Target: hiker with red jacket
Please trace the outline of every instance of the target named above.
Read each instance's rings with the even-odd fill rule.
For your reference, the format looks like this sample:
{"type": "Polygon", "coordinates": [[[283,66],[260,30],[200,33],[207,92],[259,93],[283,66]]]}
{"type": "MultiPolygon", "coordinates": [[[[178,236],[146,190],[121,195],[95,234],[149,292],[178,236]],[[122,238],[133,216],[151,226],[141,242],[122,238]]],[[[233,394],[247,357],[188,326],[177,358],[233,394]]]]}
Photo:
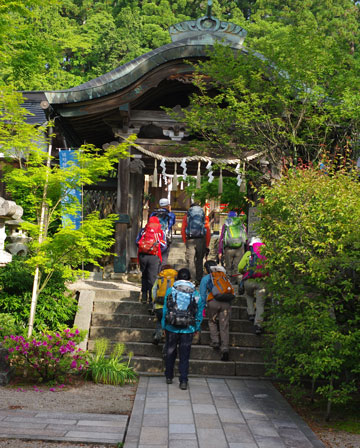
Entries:
{"type": "Polygon", "coordinates": [[[152,300],[151,295],[151,291],[154,283],[157,277],[162,259],[161,248],[166,246],[165,239],[158,217],[150,217],[148,222],[144,228],[139,233],[136,239],[136,243],[138,247],[138,259],[142,276],[142,285],[141,289],[142,293],[142,302],[151,304],[152,300]]]}
{"type": "Polygon", "coordinates": [[[188,211],[184,216],[182,224],[182,238],[186,246],[185,257],[186,262],[191,274],[191,278],[195,279],[195,284],[199,284],[203,275],[203,258],[207,255],[211,237],[209,221],[208,217],[205,217],[204,209],[195,203],[192,203],[188,211]]]}
{"type": "Polygon", "coordinates": [[[229,327],[231,311],[231,302],[235,297],[234,290],[223,266],[218,266],[216,262],[212,260],[207,260],[204,266],[207,273],[202,279],[200,285],[200,298],[207,303],[207,310],[210,335],[210,346],[215,349],[220,349],[221,357],[222,361],[229,361],[229,327]]]}
{"type": "Polygon", "coordinates": [[[261,248],[264,244],[258,237],[253,237],[250,239],[249,246],[250,250],[246,252],[240,261],[238,267],[239,272],[243,274],[241,282],[243,283],[247,305],[247,311],[249,320],[254,322],[255,334],[260,335],[262,332],[262,326],[265,301],[267,295],[266,288],[265,278],[268,274],[264,270],[265,256],[261,254],[261,248]]]}

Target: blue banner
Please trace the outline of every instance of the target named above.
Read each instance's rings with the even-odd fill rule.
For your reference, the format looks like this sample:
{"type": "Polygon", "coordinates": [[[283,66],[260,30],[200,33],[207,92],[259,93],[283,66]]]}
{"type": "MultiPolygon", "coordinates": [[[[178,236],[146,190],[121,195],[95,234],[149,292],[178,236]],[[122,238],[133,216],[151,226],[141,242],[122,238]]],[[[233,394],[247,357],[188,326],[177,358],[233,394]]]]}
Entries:
{"type": "MultiPolygon", "coordinates": [[[[81,186],[70,190],[62,200],[63,211],[62,214],[62,223],[64,227],[71,222],[76,230],[80,228],[81,222],[81,207],[76,213],[72,214],[68,213],[68,208],[74,203],[74,199],[78,200],[80,207],[82,204],[81,186]]],[[[78,150],[59,150],[59,156],[60,168],[66,168],[72,165],[78,165],[78,150]]]]}

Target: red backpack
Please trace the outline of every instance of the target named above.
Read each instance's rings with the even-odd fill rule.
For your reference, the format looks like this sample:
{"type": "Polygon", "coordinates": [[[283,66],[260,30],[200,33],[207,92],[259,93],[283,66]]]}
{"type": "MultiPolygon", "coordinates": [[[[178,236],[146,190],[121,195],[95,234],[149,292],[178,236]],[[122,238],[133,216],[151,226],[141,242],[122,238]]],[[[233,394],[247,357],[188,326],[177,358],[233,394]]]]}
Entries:
{"type": "Polygon", "coordinates": [[[154,255],[159,255],[161,252],[160,248],[161,232],[161,226],[156,223],[148,223],[145,227],[142,235],[138,243],[139,253],[144,253],[154,255]]]}

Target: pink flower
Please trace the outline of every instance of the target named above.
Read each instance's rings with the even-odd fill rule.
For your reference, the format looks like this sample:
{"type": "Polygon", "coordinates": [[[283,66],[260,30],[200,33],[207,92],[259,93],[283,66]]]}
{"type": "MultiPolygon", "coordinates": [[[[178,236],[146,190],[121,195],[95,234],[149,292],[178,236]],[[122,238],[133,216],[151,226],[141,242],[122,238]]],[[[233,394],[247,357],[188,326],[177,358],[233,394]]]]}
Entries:
{"type": "Polygon", "coordinates": [[[72,362],[70,365],[71,368],[76,368],[77,364],[77,363],[75,360],[73,361],[72,362]]]}
{"type": "Polygon", "coordinates": [[[76,329],[75,332],[76,336],[77,335],[80,333],[79,329],[76,329]]]}
{"type": "Polygon", "coordinates": [[[55,389],[54,388],[50,388],[49,391],[54,392],[55,392],[55,389]]]}

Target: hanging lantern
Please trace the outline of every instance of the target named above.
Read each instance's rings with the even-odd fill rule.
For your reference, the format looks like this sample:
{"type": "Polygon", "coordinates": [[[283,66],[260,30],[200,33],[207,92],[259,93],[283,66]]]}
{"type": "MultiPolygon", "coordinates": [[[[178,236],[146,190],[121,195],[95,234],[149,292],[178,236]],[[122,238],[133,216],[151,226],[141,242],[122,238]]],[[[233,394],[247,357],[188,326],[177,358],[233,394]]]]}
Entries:
{"type": "Polygon", "coordinates": [[[220,168],[220,173],[218,187],[218,193],[220,196],[223,192],[223,181],[222,168],[220,168]]]}
{"type": "Polygon", "coordinates": [[[184,182],[185,181],[181,180],[180,187],[181,190],[185,189],[184,188],[184,182]]]}
{"type": "Polygon", "coordinates": [[[177,168],[177,164],[175,161],[174,172],[174,173],[172,181],[172,190],[175,191],[178,189],[178,185],[177,168]]]}
{"type": "Polygon", "coordinates": [[[201,188],[201,163],[199,160],[198,165],[196,181],[196,188],[199,189],[201,188]]]}
{"type": "Polygon", "coordinates": [[[159,183],[158,184],[159,188],[162,188],[162,176],[160,173],[159,179],[159,183]]]}
{"type": "Polygon", "coordinates": [[[152,182],[152,187],[156,188],[158,187],[157,178],[158,175],[157,170],[157,159],[155,159],[155,163],[152,182]]]}

